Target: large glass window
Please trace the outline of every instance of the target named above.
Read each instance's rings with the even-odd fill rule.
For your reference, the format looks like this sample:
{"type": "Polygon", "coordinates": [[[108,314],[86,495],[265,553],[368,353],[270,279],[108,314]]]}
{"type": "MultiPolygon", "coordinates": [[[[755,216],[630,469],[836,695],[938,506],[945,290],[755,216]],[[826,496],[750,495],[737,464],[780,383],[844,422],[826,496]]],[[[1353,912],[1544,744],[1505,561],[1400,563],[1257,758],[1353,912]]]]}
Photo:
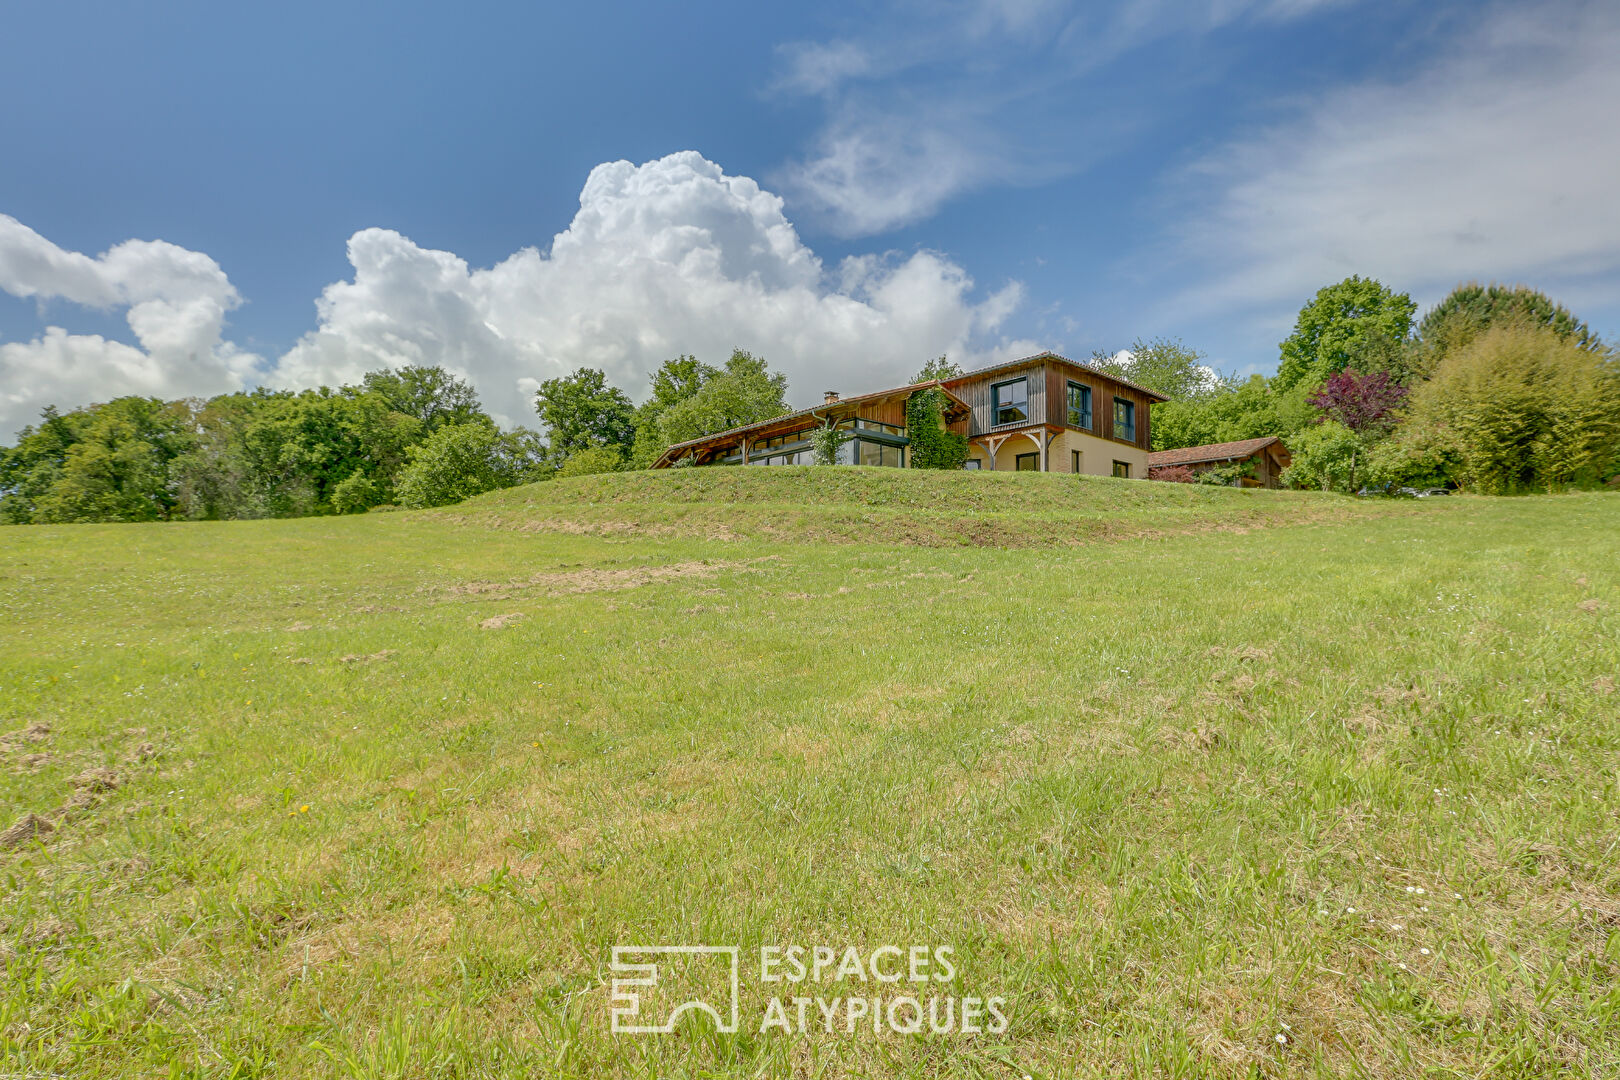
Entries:
{"type": "Polygon", "coordinates": [[[1114,402],[1114,433],[1114,438],[1132,442],[1136,441],[1134,421],[1135,406],[1133,402],[1115,397],[1114,402]]]}
{"type": "Polygon", "coordinates": [[[1015,459],[1015,471],[1039,471],[1039,453],[1034,453],[1018,454],[1015,459]]]}
{"type": "Polygon", "coordinates": [[[865,466],[877,466],[902,467],[902,452],[901,448],[865,440],[855,440],[858,444],[858,464],[865,466]]]}
{"type": "Polygon", "coordinates": [[[1028,407],[1028,388],[1027,379],[1022,378],[995,385],[992,390],[994,424],[999,425],[1023,422],[1029,420],[1028,407]]]}
{"type": "Polygon", "coordinates": [[[1067,421],[1070,426],[1088,429],[1092,428],[1092,408],[1091,387],[1070,381],[1067,385],[1067,421]]]}

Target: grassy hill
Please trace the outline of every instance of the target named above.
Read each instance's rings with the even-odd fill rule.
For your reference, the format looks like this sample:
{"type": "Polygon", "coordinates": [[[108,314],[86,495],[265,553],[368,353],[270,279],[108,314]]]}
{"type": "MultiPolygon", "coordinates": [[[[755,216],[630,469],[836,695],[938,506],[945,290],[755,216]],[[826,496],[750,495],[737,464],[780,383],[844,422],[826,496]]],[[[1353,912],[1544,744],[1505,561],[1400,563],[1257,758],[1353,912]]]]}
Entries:
{"type": "MultiPolygon", "coordinates": [[[[83,1077],[1218,1076],[1602,1075],[1620,1056],[1619,800],[1620,496],[1598,495],[1366,505],[1349,499],[1055,477],[759,469],[585,478],[499,493],[445,511],[270,522],[8,528],[0,541],[0,1073],[83,1077]],[[890,985],[846,980],[788,989],[756,978],[761,945],[952,948],[952,996],[1004,996],[1004,1034],[873,1035],[869,1027],[760,1032],[771,996],[892,996],[890,985]],[[731,944],[743,949],[740,1031],[719,1035],[700,1017],[664,1037],[610,1033],[614,945],[731,944]]],[[[724,973],[709,969],[683,989],[724,996],[724,973]]]]}
{"type": "Polygon", "coordinates": [[[1368,503],[1320,493],[1258,491],[1196,485],[1153,484],[1090,476],[853,468],[774,467],[768,468],[706,468],[587,476],[490,493],[450,511],[456,520],[532,530],[608,534],[631,531],[644,535],[916,544],[920,545],[1061,546],[1091,541],[1308,522],[1342,522],[1392,512],[1415,513],[1416,504],[1368,503]]]}

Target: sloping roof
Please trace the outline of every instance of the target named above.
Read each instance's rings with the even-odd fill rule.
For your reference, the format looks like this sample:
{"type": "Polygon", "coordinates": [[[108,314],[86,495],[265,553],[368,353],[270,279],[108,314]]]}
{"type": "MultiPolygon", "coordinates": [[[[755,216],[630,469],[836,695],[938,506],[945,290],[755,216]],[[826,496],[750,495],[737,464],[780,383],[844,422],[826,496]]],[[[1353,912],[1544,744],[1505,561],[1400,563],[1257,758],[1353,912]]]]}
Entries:
{"type": "Polygon", "coordinates": [[[681,456],[680,451],[781,423],[818,412],[896,395],[936,387],[953,403],[965,412],[971,412],[971,407],[937,379],[864,394],[844,397],[834,402],[824,402],[808,408],[782,414],[768,419],[710,434],[670,446],[653,465],[681,456]]]}
{"type": "Polygon", "coordinates": [[[1274,436],[1156,452],[1148,454],[1149,468],[1226,460],[1244,459],[1275,443],[1280,443],[1280,439],[1274,436]]]}
{"type": "Polygon", "coordinates": [[[1166,395],[1092,366],[1046,350],[1037,354],[1003,362],[963,373],[944,381],[952,383],[1048,359],[1059,361],[1103,378],[1111,380],[1134,389],[1155,401],[1163,402],[1170,400],[1166,395]]]}

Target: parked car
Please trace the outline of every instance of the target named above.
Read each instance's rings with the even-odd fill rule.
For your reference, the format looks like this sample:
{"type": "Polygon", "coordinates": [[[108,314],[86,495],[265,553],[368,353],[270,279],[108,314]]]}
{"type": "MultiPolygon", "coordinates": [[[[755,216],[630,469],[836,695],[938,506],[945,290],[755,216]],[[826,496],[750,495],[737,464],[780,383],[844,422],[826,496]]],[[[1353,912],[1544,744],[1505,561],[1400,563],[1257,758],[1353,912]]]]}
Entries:
{"type": "Polygon", "coordinates": [[[1385,484],[1365,486],[1357,491],[1356,495],[1362,497],[1385,497],[1400,498],[1421,497],[1417,489],[1406,487],[1396,489],[1390,482],[1385,484]]]}
{"type": "Polygon", "coordinates": [[[1418,491],[1418,497],[1448,496],[1453,493],[1448,489],[1442,488],[1431,488],[1418,491]]]}

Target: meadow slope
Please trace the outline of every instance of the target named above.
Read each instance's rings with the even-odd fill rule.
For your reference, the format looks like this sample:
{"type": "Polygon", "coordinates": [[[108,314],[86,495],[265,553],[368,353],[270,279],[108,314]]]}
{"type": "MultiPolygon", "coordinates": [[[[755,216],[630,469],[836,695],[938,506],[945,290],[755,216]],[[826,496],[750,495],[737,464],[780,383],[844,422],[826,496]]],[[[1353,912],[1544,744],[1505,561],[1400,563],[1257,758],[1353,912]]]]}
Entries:
{"type": "Polygon", "coordinates": [[[1041,476],[947,476],[850,468],[814,485],[800,469],[587,478],[493,494],[445,511],[267,522],[0,529],[0,951],[0,1074],[263,1077],[1612,1075],[1620,1056],[1620,707],[1620,496],[1596,495],[1364,504],[1341,498],[1041,476]],[[950,946],[959,993],[1005,995],[1009,1028],[999,1036],[758,1033],[767,988],[744,978],[741,1032],[723,1036],[699,1019],[664,1037],[610,1035],[610,949],[649,942],[950,946]]]}

